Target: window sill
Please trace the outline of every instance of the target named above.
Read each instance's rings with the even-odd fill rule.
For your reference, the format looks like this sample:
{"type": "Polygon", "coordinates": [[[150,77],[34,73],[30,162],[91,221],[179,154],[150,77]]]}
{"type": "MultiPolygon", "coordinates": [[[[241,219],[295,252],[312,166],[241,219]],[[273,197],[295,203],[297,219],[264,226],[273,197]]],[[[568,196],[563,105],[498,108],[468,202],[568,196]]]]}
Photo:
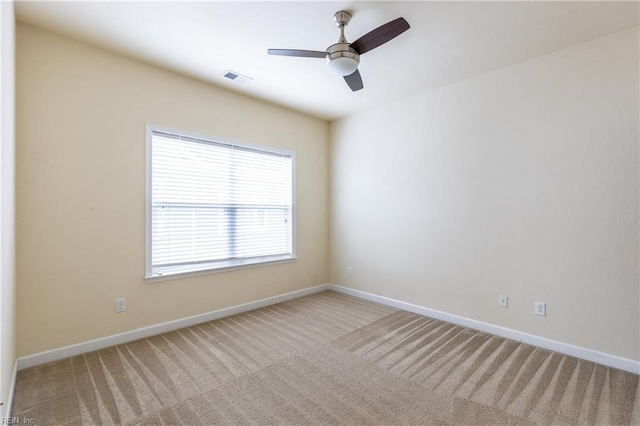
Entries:
{"type": "Polygon", "coordinates": [[[267,260],[253,259],[245,261],[230,261],[213,265],[202,265],[201,268],[194,270],[193,267],[174,267],[164,269],[161,274],[146,275],[145,278],[146,283],[150,283],[173,280],[224,272],[274,265],[277,264],[294,262],[298,258],[295,256],[286,256],[267,260]]]}

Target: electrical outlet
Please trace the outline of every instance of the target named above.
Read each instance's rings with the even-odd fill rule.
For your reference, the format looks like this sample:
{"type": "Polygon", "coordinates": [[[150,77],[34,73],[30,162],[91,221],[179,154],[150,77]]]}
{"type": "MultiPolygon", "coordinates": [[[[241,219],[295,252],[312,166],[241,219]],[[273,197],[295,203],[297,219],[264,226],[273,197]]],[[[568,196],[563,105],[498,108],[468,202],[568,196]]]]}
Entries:
{"type": "Polygon", "coordinates": [[[542,316],[546,316],[546,303],[542,302],[535,302],[534,306],[535,308],[535,315],[542,316]]]}
{"type": "Polygon", "coordinates": [[[498,304],[499,306],[504,308],[508,308],[508,296],[503,295],[499,295],[498,300],[498,304]]]}
{"type": "Polygon", "coordinates": [[[348,266],[347,269],[347,275],[352,276],[353,274],[353,270],[352,266],[348,266]]]}
{"type": "Polygon", "coordinates": [[[121,298],[116,300],[115,310],[117,313],[126,311],[126,299],[124,298],[121,298]]]}

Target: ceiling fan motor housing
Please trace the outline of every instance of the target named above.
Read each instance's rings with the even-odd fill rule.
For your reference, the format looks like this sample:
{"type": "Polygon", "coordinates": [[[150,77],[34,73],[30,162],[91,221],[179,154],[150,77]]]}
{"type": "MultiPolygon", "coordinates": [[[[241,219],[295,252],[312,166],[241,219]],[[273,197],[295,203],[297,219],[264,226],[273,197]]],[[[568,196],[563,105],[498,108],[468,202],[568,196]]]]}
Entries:
{"type": "Polygon", "coordinates": [[[351,47],[349,43],[337,43],[327,48],[327,62],[329,63],[329,67],[335,72],[343,76],[352,74],[357,69],[359,62],[359,54],[351,47]]]}

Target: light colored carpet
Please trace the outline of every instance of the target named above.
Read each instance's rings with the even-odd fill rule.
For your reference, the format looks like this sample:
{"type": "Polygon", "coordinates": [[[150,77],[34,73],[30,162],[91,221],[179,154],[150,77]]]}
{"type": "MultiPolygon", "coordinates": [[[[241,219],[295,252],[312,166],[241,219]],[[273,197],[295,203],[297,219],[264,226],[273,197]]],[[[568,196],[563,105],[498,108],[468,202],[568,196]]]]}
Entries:
{"type": "Polygon", "coordinates": [[[229,424],[349,424],[376,425],[467,424],[471,425],[562,424],[640,425],[639,376],[455,325],[329,291],[126,344],[20,371],[17,381],[13,415],[34,420],[36,425],[82,424],[202,425],[229,424]]]}

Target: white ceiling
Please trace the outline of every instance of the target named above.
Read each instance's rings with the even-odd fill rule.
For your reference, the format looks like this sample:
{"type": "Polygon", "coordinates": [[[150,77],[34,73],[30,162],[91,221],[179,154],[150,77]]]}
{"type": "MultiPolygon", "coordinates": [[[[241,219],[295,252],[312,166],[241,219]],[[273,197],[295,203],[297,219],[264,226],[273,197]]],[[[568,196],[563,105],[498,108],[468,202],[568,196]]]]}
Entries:
{"type": "Polygon", "coordinates": [[[328,120],[339,118],[385,103],[449,84],[624,29],[638,25],[638,2],[409,2],[405,1],[371,2],[350,1],[342,2],[179,2],[95,2],[46,2],[18,1],[15,8],[18,20],[60,33],[239,92],[282,105],[328,120]],[[359,67],[365,88],[352,93],[341,77],[331,74],[324,59],[267,56],[267,48],[323,50],[337,41],[339,32],[333,21],[333,13],[344,9],[351,11],[354,17],[346,30],[346,38],[352,42],[369,31],[399,16],[405,17],[412,28],[388,43],[363,55],[359,67]],[[253,78],[249,84],[240,85],[220,77],[228,68],[253,78]]]}

